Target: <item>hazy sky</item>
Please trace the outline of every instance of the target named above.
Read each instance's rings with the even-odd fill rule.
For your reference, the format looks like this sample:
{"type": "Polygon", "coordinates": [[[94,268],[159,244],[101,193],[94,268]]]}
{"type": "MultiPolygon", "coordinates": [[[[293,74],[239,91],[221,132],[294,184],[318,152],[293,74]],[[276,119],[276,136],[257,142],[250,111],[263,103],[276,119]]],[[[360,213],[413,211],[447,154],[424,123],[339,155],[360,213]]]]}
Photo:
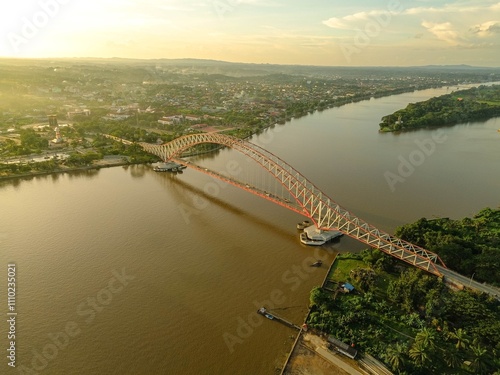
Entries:
{"type": "Polygon", "coordinates": [[[500,1],[473,0],[256,0],[53,0],[3,1],[0,7],[0,56],[23,57],[116,57],[139,58],[197,58],[263,63],[326,65],[396,65],[467,64],[485,66],[500,66],[500,1]]]}

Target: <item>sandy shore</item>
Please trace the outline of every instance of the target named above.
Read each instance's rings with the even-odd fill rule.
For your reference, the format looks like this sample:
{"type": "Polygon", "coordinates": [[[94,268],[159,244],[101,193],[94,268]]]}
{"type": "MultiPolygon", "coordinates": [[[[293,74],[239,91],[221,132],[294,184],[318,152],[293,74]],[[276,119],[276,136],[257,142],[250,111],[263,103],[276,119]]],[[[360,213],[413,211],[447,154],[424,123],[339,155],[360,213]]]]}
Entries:
{"type": "Polygon", "coordinates": [[[311,342],[305,340],[305,334],[301,331],[285,367],[282,372],[282,375],[321,375],[325,374],[340,375],[348,375],[352,373],[345,371],[336,364],[329,361],[324,358],[317,353],[315,348],[311,342]]]}

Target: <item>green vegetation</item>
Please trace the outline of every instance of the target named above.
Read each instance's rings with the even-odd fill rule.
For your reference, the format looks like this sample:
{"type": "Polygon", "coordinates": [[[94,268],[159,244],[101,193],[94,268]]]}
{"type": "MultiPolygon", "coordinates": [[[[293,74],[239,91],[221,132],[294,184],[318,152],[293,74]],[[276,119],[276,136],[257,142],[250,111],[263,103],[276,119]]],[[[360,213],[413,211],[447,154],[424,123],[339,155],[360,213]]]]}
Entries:
{"type": "Polygon", "coordinates": [[[336,262],[332,267],[328,276],[329,279],[339,281],[351,281],[349,274],[351,270],[356,268],[365,266],[365,264],[362,260],[357,257],[350,258],[346,256],[342,257],[342,262],[336,262]]]}
{"type": "Polygon", "coordinates": [[[432,127],[450,125],[472,121],[486,120],[500,115],[500,85],[495,85],[491,86],[482,86],[465,90],[458,91],[417,103],[411,103],[404,109],[399,110],[390,115],[383,117],[380,126],[380,131],[402,131],[425,127],[432,127]]]}
{"type": "Polygon", "coordinates": [[[360,254],[337,257],[337,266],[329,277],[332,282],[351,282],[359,292],[349,294],[317,287],[311,291],[310,300],[312,308],[308,323],[310,327],[332,335],[349,344],[354,344],[357,349],[377,357],[397,374],[493,374],[500,366],[498,355],[500,351],[500,302],[488,296],[467,291],[452,292],[441,280],[418,269],[409,268],[377,250],[366,250],[360,254]],[[355,266],[346,277],[350,266],[355,266]]]}
{"type": "Polygon", "coordinates": [[[430,220],[423,218],[414,223],[405,225],[396,229],[396,236],[423,247],[438,254],[449,268],[480,281],[500,286],[500,209],[495,210],[487,207],[471,218],[465,218],[461,220],[452,220],[445,218],[430,220]]]}
{"type": "MultiPolygon", "coordinates": [[[[85,167],[104,163],[95,161],[95,156],[122,155],[130,164],[159,160],[133,147],[126,147],[104,138],[102,134],[110,134],[134,142],[164,143],[187,134],[216,131],[242,138],[246,138],[271,126],[318,111],[354,102],[421,89],[459,84],[464,81],[481,82],[500,79],[500,69],[466,67],[366,68],[292,66],[245,64],[198,60],[56,59],[45,60],[17,59],[0,59],[0,163],[4,163],[1,172],[2,177],[35,172],[54,164],[57,169],[85,167]],[[55,138],[54,126],[48,127],[47,115],[56,115],[64,142],[54,145],[49,142],[55,138]],[[29,165],[30,161],[52,158],[57,153],[71,156],[67,162],[57,161],[38,166],[29,165]]],[[[195,154],[212,151],[219,148],[212,145],[199,145],[188,152],[195,154]]],[[[483,102],[494,102],[495,98],[483,97],[483,102]]]]}
{"type": "MultiPolygon", "coordinates": [[[[311,292],[310,299],[312,308],[308,323],[314,328],[333,335],[344,342],[355,344],[358,349],[373,355],[386,363],[395,373],[403,374],[493,374],[500,366],[500,302],[492,297],[467,290],[455,292],[446,287],[441,280],[420,270],[412,268],[377,250],[370,249],[358,254],[346,254],[339,256],[329,275],[325,289],[316,288],[311,292]],[[348,282],[355,286],[359,293],[344,294],[337,286],[344,282],[348,282]]],[[[422,219],[397,229],[396,235],[439,254],[449,267],[478,280],[500,285],[500,210],[485,208],[473,217],[460,220],[440,219],[430,220],[422,219]]]]}

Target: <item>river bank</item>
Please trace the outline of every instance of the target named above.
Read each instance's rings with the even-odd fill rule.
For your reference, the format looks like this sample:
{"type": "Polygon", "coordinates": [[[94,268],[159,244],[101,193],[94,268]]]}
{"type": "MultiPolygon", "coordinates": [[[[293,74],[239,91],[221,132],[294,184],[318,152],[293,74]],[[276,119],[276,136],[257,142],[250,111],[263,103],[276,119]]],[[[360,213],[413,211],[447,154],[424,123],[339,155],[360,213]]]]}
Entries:
{"type": "MultiPolygon", "coordinates": [[[[150,173],[147,164],[77,173],[33,179],[29,181],[2,181],[0,218],[2,222],[0,258],[8,262],[15,261],[27,273],[23,278],[23,311],[44,311],[40,314],[26,314],[18,353],[22,364],[29,364],[35,350],[42,353],[48,333],[61,332],[66,321],[76,321],[83,331],[50,365],[50,374],[71,374],[75,366],[88,373],[112,372],[159,373],[167,369],[173,373],[216,375],[234,373],[271,374],[283,365],[297,334],[277,324],[264,324],[238,336],[240,326],[255,309],[269,299],[274,288],[287,293],[287,318],[301,323],[306,315],[311,288],[320,284],[336,250],[348,251],[360,245],[348,236],[328,248],[328,257],[322,268],[305,279],[293,274],[294,267],[311,254],[311,249],[302,247],[294,229],[298,215],[238,189],[213,189],[210,196],[203,189],[216,187],[213,180],[203,173],[185,173],[174,178],[169,174],[150,173]],[[113,269],[135,278],[103,308],[89,325],[77,312],[77,307],[108,284],[113,269]],[[230,351],[223,338],[226,332],[239,338],[230,351]],[[139,325],[129,323],[137,320],[137,306],[145,306],[139,325]]],[[[414,102],[442,94],[446,90],[429,90],[353,104],[293,120],[274,134],[271,129],[250,140],[286,161],[340,204],[374,225],[391,232],[399,225],[434,215],[459,219],[486,206],[498,207],[498,176],[492,173],[500,156],[497,139],[491,140],[491,129],[497,130],[500,125],[491,120],[483,124],[463,125],[442,129],[448,140],[436,146],[436,151],[391,191],[384,180],[384,171],[397,171],[399,154],[406,158],[419,142],[432,138],[434,131],[424,130],[397,135],[381,135],[374,130],[380,117],[414,102]]],[[[244,171],[241,178],[252,178],[252,166],[236,150],[224,149],[214,157],[203,157],[199,164],[211,170],[224,171],[229,163],[239,162],[244,171]]]]}
{"type": "MultiPolygon", "coordinates": [[[[304,320],[304,324],[298,334],[284,364],[280,375],[299,375],[304,373],[303,371],[306,367],[309,373],[315,374],[318,373],[326,373],[336,375],[361,374],[362,371],[355,360],[351,360],[338,354],[325,349],[327,344],[325,338],[304,328],[311,312],[310,308],[307,315],[304,320]]],[[[337,254],[336,254],[322,282],[321,287],[325,287],[329,276],[337,260],[337,254]]]]}
{"type": "MultiPolygon", "coordinates": [[[[356,95],[340,100],[329,102],[324,102],[321,107],[307,108],[301,112],[297,112],[292,115],[288,115],[283,119],[278,121],[277,124],[285,124],[293,119],[299,119],[317,113],[332,109],[341,107],[352,104],[370,100],[374,98],[382,98],[405,93],[427,90],[431,88],[440,88],[436,85],[426,85],[417,89],[414,87],[410,87],[403,89],[390,90],[367,95],[356,95]]],[[[96,160],[94,164],[76,167],[63,168],[63,167],[55,169],[43,171],[35,171],[23,173],[0,176],[0,181],[60,173],[97,169],[117,166],[137,164],[144,164],[141,162],[107,162],[105,158],[113,155],[106,155],[104,159],[96,160]]],[[[241,139],[247,140],[259,135],[268,129],[276,125],[275,123],[271,124],[269,123],[249,130],[241,139]]],[[[198,156],[215,152],[223,148],[223,146],[217,146],[208,150],[196,151],[184,156],[187,157],[198,156]]],[[[479,85],[481,82],[478,82],[471,85],[479,85]]],[[[122,158],[125,156],[118,156],[117,157],[122,158]]]]}
{"type": "Polygon", "coordinates": [[[81,171],[98,170],[103,168],[107,168],[121,166],[137,164],[143,164],[141,163],[135,163],[120,161],[107,161],[103,159],[98,161],[99,163],[91,164],[93,165],[75,167],[61,168],[56,169],[48,171],[35,171],[27,173],[17,174],[4,176],[0,176],[0,181],[18,179],[23,179],[30,178],[47,175],[58,174],[81,171]]]}

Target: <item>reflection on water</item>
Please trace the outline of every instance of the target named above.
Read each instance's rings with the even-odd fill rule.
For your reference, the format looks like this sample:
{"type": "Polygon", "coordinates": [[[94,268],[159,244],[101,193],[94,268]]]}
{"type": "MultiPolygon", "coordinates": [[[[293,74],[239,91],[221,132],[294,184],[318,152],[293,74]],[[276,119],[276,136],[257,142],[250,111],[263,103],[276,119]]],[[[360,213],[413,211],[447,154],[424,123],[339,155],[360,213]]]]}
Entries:
{"type": "MultiPolygon", "coordinates": [[[[272,374],[282,365],[293,342],[294,331],[265,319],[246,327],[252,314],[275,293],[283,293],[283,302],[276,307],[284,318],[300,324],[307,312],[310,289],[322,282],[335,251],[362,250],[366,246],[345,236],[339,241],[315,250],[300,244],[295,226],[303,217],[230,185],[211,192],[205,188],[213,182],[212,178],[188,168],[182,174],[154,173],[149,165],[136,165],[0,181],[0,265],[15,262],[18,266],[19,287],[18,300],[22,323],[19,327],[18,356],[20,363],[29,367],[35,352],[42,353],[45,345],[50,344],[49,334],[61,332],[68,321],[75,321],[82,330],[46,367],[40,374],[272,374]],[[88,298],[96,298],[107,286],[114,270],[124,270],[136,278],[108,303],[99,303],[94,320],[85,322],[90,313],[78,315],[78,306],[88,309],[88,298]],[[309,267],[310,259],[324,257],[324,268],[309,267]],[[231,351],[224,339],[229,333],[239,340],[231,351]]],[[[499,119],[445,129],[446,141],[392,192],[384,178],[384,172],[397,169],[400,155],[406,157],[416,148],[415,141],[432,137],[436,130],[428,129],[402,134],[378,134],[380,117],[412,103],[447,91],[427,90],[352,104],[322,112],[269,129],[251,139],[287,162],[307,177],[326,194],[367,221],[391,232],[397,225],[431,215],[457,217],[473,213],[486,206],[499,206],[500,175],[496,173],[500,156],[499,119]]],[[[242,168],[241,179],[250,178],[254,170],[244,157],[232,150],[223,149],[212,155],[193,157],[196,162],[216,171],[226,170],[228,162],[236,162],[242,168]]],[[[6,336],[5,325],[0,325],[0,343],[6,336]]],[[[0,288],[0,300],[5,301],[5,290],[0,288]]]]}

